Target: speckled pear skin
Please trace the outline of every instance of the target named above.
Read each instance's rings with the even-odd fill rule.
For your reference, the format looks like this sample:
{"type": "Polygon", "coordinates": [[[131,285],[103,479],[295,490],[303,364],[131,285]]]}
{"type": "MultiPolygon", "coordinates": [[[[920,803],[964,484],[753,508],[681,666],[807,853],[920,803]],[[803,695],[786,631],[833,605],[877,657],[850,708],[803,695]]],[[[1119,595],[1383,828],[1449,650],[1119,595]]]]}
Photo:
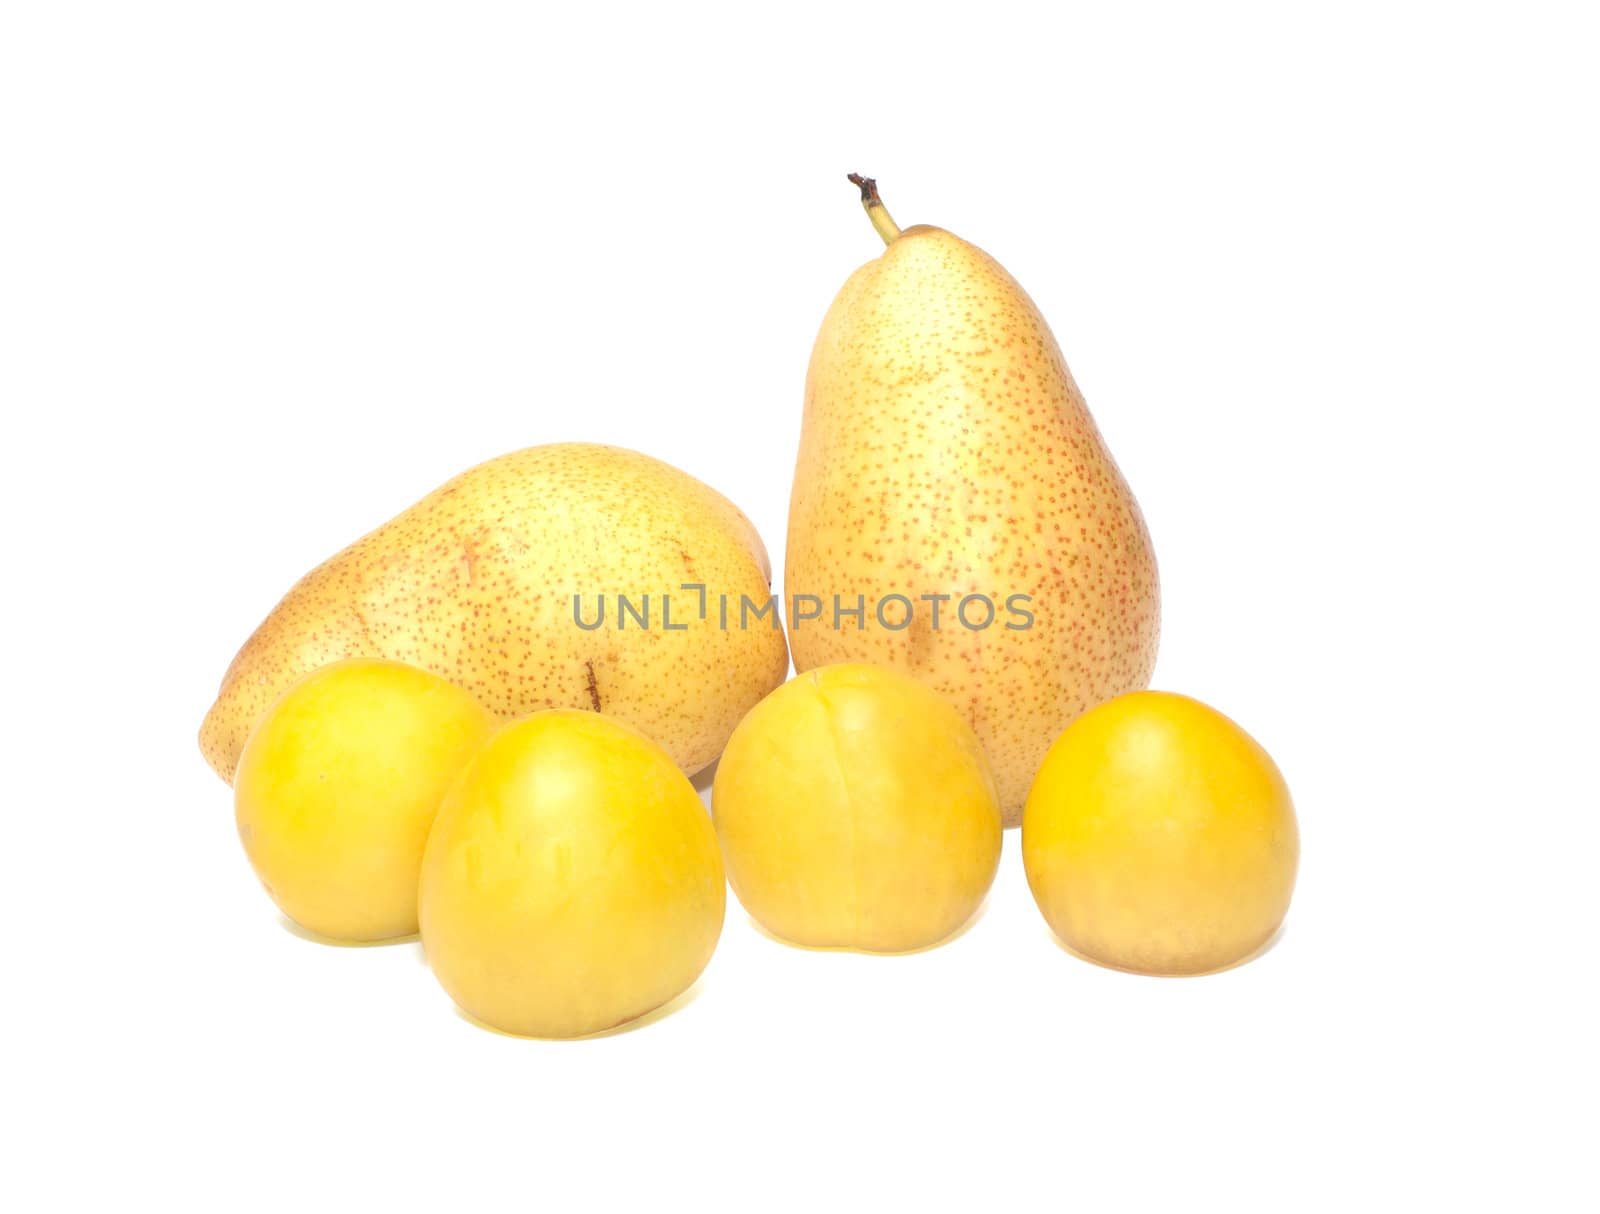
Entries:
{"type": "MultiPolygon", "coordinates": [[[[785,576],[787,596],[818,595],[825,617],[790,627],[790,643],[797,672],[844,661],[876,662],[912,674],[943,694],[967,715],[993,763],[1006,825],[1016,825],[1034,775],[1053,739],[1081,712],[1121,693],[1147,686],[1156,659],[1160,592],[1151,541],[1136,501],[1099,434],[1046,322],[1019,284],[985,252],[941,229],[921,225],[904,230],[879,257],[851,275],[824,318],[808,369],[802,432],[790,509],[785,576]],[[967,630],[954,617],[959,599],[968,594],[988,595],[998,613],[988,630],[967,630]],[[891,593],[906,595],[915,606],[910,626],[899,632],[880,627],[872,606],[891,593]],[[1031,596],[1032,627],[1009,631],[1006,600],[1017,593],[1031,596]],[[864,594],[868,608],[863,629],[848,615],[832,628],[833,595],[850,607],[864,594]],[[950,594],[934,630],[927,595],[950,594]]],[[[899,624],[905,610],[892,603],[886,618],[899,624]]],[[[976,600],[968,610],[975,623],[985,614],[976,600]]]]}
{"type": "Polygon", "coordinates": [[[428,669],[472,693],[489,710],[507,719],[551,707],[601,710],[649,735],[689,774],[714,761],[745,712],[786,678],[788,657],[783,633],[762,622],[742,631],[736,624],[741,594],[764,606],[771,595],[770,561],[756,529],[732,503],[698,480],[658,460],[625,449],[591,444],[555,444],[516,451],[473,467],[313,570],[290,590],[236,655],[200,731],[200,747],[211,766],[230,783],[246,738],[260,716],[299,676],[339,658],[383,657],[428,669]],[[650,595],[650,627],[617,627],[616,594],[635,603],[650,595]],[[606,626],[585,632],[573,620],[573,594],[581,595],[584,622],[596,620],[596,595],[606,595],[606,626]],[[720,628],[720,594],[730,595],[732,625],[720,628]],[[671,630],[661,626],[662,593],[671,594],[671,630]],[[679,589],[686,582],[706,585],[705,619],[699,592],[679,589]]]}

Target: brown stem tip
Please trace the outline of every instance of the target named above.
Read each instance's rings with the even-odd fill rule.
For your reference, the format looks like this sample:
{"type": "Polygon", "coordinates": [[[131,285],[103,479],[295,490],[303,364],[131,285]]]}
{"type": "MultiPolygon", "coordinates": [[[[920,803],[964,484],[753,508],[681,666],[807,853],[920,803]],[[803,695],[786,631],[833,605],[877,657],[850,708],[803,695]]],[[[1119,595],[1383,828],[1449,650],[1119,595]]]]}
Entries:
{"type": "Polygon", "coordinates": [[[860,188],[862,204],[869,207],[882,206],[875,179],[869,178],[853,172],[847,175],[847,180],[856,185],[860,188]]]}
{"type": "Polygon", "coordinates": [[[874,227],[886,244],[890,244],[900,236],[900,228],[895,223],[879,197],[876,180],[856,173],[849,173],[847,179],[860,188],[861,202],[874,227]]]}

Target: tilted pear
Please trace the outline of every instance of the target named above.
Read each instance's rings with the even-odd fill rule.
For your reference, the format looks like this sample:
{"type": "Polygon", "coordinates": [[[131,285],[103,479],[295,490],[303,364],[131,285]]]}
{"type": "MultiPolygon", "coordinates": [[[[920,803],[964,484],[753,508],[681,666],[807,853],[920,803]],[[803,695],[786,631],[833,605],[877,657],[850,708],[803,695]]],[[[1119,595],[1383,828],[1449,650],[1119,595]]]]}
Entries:
{"type": "Polygon", "coordinates": [[[690,773],[714,760],[746,711],[784,680],[789,660],[775,610],[746,628],[723,626],[723,595],[736,618],[746,598],[759,609],[770,608],[770,564],[755,527],[731,502],[691,476],[648,456],[608,446],[567,442],[513,452],[470,469],[313,570],[294,586],[238,652],[200,731],[201,751],[219,774],[231,782],[243,745],[260,716],[301,674],[349,656],[385,658],[424,668],[471,692],[484,707],[505,719],[553,707],[601,710],[647,734],[690,773]],[[616,596],[626,596],[634,611],[626,615],[616,596]]]}

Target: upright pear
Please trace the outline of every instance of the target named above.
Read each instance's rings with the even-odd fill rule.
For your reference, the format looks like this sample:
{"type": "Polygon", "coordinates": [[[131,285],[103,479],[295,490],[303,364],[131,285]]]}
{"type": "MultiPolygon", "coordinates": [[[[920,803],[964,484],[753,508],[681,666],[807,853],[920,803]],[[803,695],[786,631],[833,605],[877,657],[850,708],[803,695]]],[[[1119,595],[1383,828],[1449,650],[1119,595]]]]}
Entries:
{"type": "Polygon", "coordinates": [[[895,226],[870,179],[851,176],[887,251],[851,274],[826,315],[811,356],[789,520],[785,580],[796,671],[847,661],[880,663],[917,677],[951,700],[971,722],[992,762],[1007,826],[1017,824],[1034,774],[1053,740],[1077,716],[1104,700],[1147,685],[1157,653],[1159,595],[1155,556],[1138,504],[1104,443],[1043,316],[1018,283],[983,250],[935,226],[895,226]]]}
{"type": "Polygon", "coordinates": [[[473,694],[484,708],[505,719],[549,708],[591,708],[645,732],[689,774],[714,760],[743,715],[784,679],[789,661],[771,594],[769,560],[754,526],[728,499],[676,468],[636,452],[596,444],[565,443],[514,451],[470,469],[314,569],[290,590],[236,655],[199,733],[202,751],[215,770],[230,783],[247,737],[267,708],[304,673],[342,658],[387,658],[431,671],[473,694]]]}

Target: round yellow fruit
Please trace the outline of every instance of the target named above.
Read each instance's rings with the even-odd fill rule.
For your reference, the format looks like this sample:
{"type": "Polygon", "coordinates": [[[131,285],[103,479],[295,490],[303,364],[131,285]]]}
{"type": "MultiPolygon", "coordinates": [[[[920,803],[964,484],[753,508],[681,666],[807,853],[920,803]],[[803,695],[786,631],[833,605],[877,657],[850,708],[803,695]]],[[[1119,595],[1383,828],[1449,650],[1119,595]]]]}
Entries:
{"type": "Polygon", "coordinates": [[[1290,903],[1299,857],[1298,829],[1288,789],[1271,757],[1231,719],[1192,698],[1164,692],[1134,692],[1085,712],[1054,741],[1034,781],[1022,820],[1022,851],[1029,885],[1048,924],[1069,946],[1092,959],[1121,968],[1157,974],[1203,973],[1242,960],[1267,941],[1280,925],[1290,903]]]}
{"type": "Polygon", "coordinates": [[[417,932],[417,879],[430,828],[445,793],[473,752],[491,733],[495,719],[468,694],[437,675],[396,662],[359,658],[324,666],[295,683],[271,708],[246,742],[235,781],[236,823],[248,857],[264,887],[287,916],[313,932],[345,941],[382,940],[417,932]]]}
{"type": "Polygon", "coordinates": [[[445,990],[470,1016],[505,1032],[538,1037],[579,1037],[633,1020],[672,1000],[696,981],[715,949],[724,919],[726,882],[713,828],[694,788],[663,749],[628,726],[589,711],[557,709],[541,712],[503,727],[476,756],[440,811],[424,860],[419,897],[422,939],[429,962],[445,990]]]}
{"type": "Polygon", "coordinates": [[[993,882],[1001,849],[1002,817],[990,768],[972,727],[949,702],[910,677],[881,667],[849,663],[819,668],[794,678],[761,701],[736,728],[719,763],[713,791],[713,815],[734,890],[747,911],[772,934],[800,945],[895,953],[937,944],[972,917],[993,882]]]}

